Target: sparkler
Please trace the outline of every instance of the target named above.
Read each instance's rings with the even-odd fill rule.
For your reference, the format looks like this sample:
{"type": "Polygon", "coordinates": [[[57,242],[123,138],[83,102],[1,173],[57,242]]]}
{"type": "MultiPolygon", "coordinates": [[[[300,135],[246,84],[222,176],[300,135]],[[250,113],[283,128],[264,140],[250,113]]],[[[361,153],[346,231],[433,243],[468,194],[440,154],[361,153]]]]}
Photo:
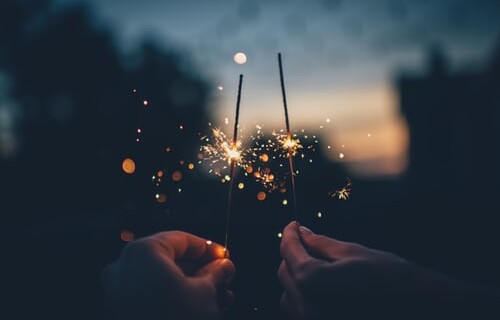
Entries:
{"type": "Polygon", "coordinates": [[[239,115],[241,96],[241,92],[243,77],[240,73],[239,80],[236,108],[233,134],[233,138],[231,148],[226,150],[228,155],[228,159],[230,166],[230,177],[228,194],[227,201],[226,223],[225,228],[225,239],[224,244],[225,254],[227,254],[228,241],[229,233],[229,226],[231,211],[231,203],[232,193],[236,172],[236,163],[240,160],[241,156],[238,150],[238,133],[239,115]]]}
{"type": "Polygon", "coordinates": [[[296,153],[300,142],[296,139],[294,139],[291,133],[290,126],[285,88],[283,70],[282,62],[281,53],[278,53],[278,58],[280,78],[281,87],[283,102],[285,118],[286,128],[286,138],[281,141],[284,150],[288,151],[288,158],[289,164],[291,185],[293,202],[293,206],[292,213],[296,221],[298,221],[297,204],[296,196],[295,179],[295,173],[293,163],[293,157],[296,153]]]}

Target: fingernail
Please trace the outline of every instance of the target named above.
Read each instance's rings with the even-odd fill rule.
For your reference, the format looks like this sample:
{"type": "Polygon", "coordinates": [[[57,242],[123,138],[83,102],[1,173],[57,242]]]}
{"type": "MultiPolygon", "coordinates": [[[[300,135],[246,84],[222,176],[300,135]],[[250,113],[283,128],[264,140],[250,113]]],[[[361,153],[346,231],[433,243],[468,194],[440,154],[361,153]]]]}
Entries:
{"type": "Polygon", "coordinates": [[[301,233],[309,235],[313,234],[313,232],[311,230],[304,226],[300,226],[299,228],[301,232],[301,233]]]}

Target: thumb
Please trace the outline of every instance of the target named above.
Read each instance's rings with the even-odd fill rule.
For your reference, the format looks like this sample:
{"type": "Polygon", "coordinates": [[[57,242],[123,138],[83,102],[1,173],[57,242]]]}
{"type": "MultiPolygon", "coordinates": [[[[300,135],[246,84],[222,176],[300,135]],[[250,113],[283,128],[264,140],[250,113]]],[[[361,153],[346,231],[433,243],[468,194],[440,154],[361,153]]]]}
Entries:
{"type": "Polygon", "coordinates": [[[332,262],[341,259],[345,257],[346,248],[349,244],[326,236],[314,234],[311,230],[303,226],[299,227],[300,232],[300,236],[305,248],[310,254],[316,258],[332,262]]]}
{"type": "Polygon", "coordinates": [[[231,260],[224,258],[222,259],[218,259],[214,260],[207,264],[197,271],[195,276],[200,277],[209,277],[216,284],[218,284],[230,281],[234,277],[235,271],[235,267],[231,260]]]}

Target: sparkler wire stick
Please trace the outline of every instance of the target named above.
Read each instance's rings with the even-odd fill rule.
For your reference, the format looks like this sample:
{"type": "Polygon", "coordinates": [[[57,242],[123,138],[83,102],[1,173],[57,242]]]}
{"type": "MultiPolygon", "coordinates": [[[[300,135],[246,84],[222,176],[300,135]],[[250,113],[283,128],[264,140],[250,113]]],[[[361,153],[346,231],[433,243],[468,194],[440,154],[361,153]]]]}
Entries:
{"type": "MultiPolygon", "coordinates": [[[[232,192],[234,184],[236,173],[236,167],[235,169],[237,159],[235,159],[233,155],[230,158],[230,180],[228,193],[227,204],[226,220],[225,233],[225,245],[224,243],[225,254],[227,254],[228,240],[229,232],[229,228],[231,209],[231,204],[232,192]]],[[[236,151],[237,145],[238,128],[239,120],[239,115],[241,96],[241,92],[243,77],[240,73],[239,80],[236,108],[234,128],[233,134],[233,138],[231,148],[232,151],[236,151]]]]}
{"type": "MultiPolygon", "coordinates": [[[[292,136],[290,128],[286,95],[284,80],[283,69],[282,62],[281,53],[278,53],[278,58],[280,77],[281,88],[283,101],[284,110],[286,126],[287,136],[287,141],[292,141],[292,136]]],[[[288,151],[289,166],[291,177],[291,183],[293,202],[293,206],[292,213],[296,221],[298,221],[297,205],[295,185],[295,173],[293,163],[293,150],[289,146],[288,151]]]]}

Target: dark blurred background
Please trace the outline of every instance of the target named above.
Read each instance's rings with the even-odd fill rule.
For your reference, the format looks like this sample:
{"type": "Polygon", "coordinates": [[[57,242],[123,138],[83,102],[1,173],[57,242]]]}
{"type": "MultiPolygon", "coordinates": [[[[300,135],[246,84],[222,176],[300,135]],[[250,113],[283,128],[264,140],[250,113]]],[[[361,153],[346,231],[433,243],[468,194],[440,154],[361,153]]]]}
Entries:
{"type": "MultiPolygon", "coordinates": [[[[200,136],[209,130],[208,122],[219,122],[224,103],[236,101],[234,88],[239,73],[251,70],[234,67],[232,45],[226,46],[229,61],[203,65],[194,49],[146,33],[125,46],[120,38],[120,23],[112,29],[96,12],[113,8],[123,17],[137,10],[137,5],[105,0],[100,8],[94,1],[0,1],[0,191],[1,232],[4,248],[2,262],[2,319],[49,317],[53,319],[105,318],[99,282],[101,269],[116,258],[127,241],[163,230],[180,229],[223,242],[227,186],[199,163],[200,136]],[[219,63],[226,64],[223,75],[213,74],[219,63]],[[235,80],[223,90],[226,97],[220,97],[223,82],[235,80]],[[124,164],[126,158],[134,159],[135,169],[124,164]]],[[[343,19],[344,38],[355,44],[364,37],[377,44],[361,59],[368,72],[385,55],[424,53],[422,62],[406,68],[399,60],[383,60],[391,69],[388,85],[393,91],[395,112],[404,126],[381,139],[388,145],[398,144],[397,159],[384,172],[384,156],[367,159],[361,156],[350,162],[348,150],[340,159],[336,156],[344,147],[334,145],[335,157],[328,153],[330,143],[317,144],[313,165],[298,159],[297,195],[300,221],[315,231],[398,254],[421,265],[468,281],[500,286],[497,221],[500,208],[498,197],[500,173],[500,40],[487,43],[486,39],[499,39],[500,29],[490,18],[500,18],[500,8],[495,1],[443,1],[447,6],[424,1],[426,10],[450,13],[444,16],[414,14],[408,1],[377,2],[394,24],[426,29],[425,36],[434,32],[440,37],[422,36],[417,46],[403,49],[392,43],[405,43],[412,33],[396,32],[378,42],[353,12],[357,7],[361,16],[368,10],[361,5],[349,7],[342,1],[318,1],[325,19],[343,19]],[[345,201],[328,195],[345,184],[346,178],[351,180],[351,196],[345,201]],[[477,59],[473,65],[461,60],[470,45],[477,59]],[[450,59],[445,43],[453,43],[450,59]],[[458,32],[441,32],[456,28],[458,32]]],[[[283,316],[278,309],[281,290],[275,275],[280,261],[278,232],[292,219],[290,204],[284,206],[280,192],[268,193],[266,201],[257,201],[256,194],[264,189],[247,179],[243,190],[235,190],[230,230],[230,249],[238,271],[234,284],[236,303],[227,318],[242,319],[283,316]]],[[[315,58],[288,48],[278,32],[279,41],[265,42],[273,66],[277,50],[290,60],[286,74],[301,72],[301,58],[308,69],[315,58]]],[[[335,31],[311,32],[309,17],[286,15],[286,30],[306,39],[335,36],[335,31]]],[[[238,21],[257,25],[266,12],[266,1],[239,3],[234,14],[238,21]]],[[[325,71],[336,74],[339,60],[355,65],[357,60],[347,54],[324,54],[321,58],[333,61],[325,71]]],[[[384,121],[375,115],[371,124],[356,123],[357,129],[370,137],[376,121],[383,132],[384,121]]],[[[309,130],[324,140],[337,142],[334,131],[313,130],[319,126],[309,125],[309,130]]],[[[226,15],[226,32],[242,29],[231,19],[231,8],[226,15]]],[[[257,55],[257,45],[250,47],[242,31],[236,42],[257,55]]],[[[333,127],[336,112],[349,114],[332,95],[333,127]]],[[[181,12],[200,13],[193,0],[181,12]]],[[[282,121],[280,100],[275,100],[276,121],[282,121]]],[[[244,86],[242,109],[253,92],[244,86]]],[[[366,143],[351,139],[351,148],[363,149],[366,143]]],[[[199,45],[208,51],[217,44],[212,40],[199,45]]],[[[317,94],[321,104],[329,104],[328,95],[317,94]]],[[[300,105],[301,97],[298,92],[289,105],[300,105]]],[[[364,109],[352,110],[351,120],[364,113],[364,109]]],[[[186,36],[182,30],[171,29],[170,35],[186,36]]],[[[296,1],[279,1],[280,5],[298,6],[296,1]]],[[[298,81],[291,76],[291,98],[298,81]]],[[[335,80],[329,88],[321,88],[324,94],[335,90],[335,80]]],[[[314,106],[303,106],[303,112],[314,112],[314,106]]],[[[362,100],[363,89],[353,94],[362,100]]],[[[352,81],[365,82],[362,74],[352,81]]],[[[152,9],[156,1],[144,2],[152,9]]],[[[272,88],[279,96],[279,83],[272,88]]],[[[314,4],[307,4],[305,15],[314,4]]],[[[314,78],[314,72],[303,78],[314,78]]]]}

